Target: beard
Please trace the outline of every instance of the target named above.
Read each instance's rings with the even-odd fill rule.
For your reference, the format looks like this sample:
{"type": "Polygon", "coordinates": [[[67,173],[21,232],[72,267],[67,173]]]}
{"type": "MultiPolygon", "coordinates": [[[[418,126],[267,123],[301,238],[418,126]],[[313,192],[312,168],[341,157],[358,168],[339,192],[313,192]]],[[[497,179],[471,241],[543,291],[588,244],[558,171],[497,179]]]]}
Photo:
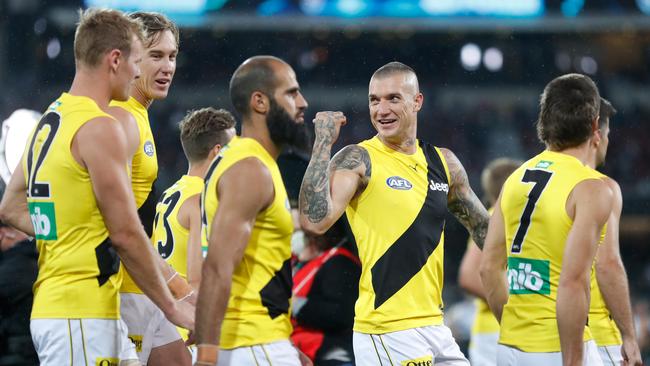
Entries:
{"type": "Polygon", "coordinates": [[[271,100],[269,113],[267,117],[267,123],[271,140],[279,147],[288,147],[303,151],[306,151],[309,146],[309,137],[308,130],[305,123],[297,123],[294,117],[290,116],[285,109],[278,105],[275,100],[271,100]]]}

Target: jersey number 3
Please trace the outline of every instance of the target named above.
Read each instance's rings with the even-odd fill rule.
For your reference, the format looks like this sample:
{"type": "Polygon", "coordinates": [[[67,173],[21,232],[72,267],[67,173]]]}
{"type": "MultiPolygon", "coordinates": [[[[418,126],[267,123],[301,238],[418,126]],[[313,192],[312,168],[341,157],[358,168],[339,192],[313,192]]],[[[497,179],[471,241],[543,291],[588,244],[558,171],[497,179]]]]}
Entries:
{"type": "MultiPolygon", "coordinates": [[[[163,204],[168,205],[163,215],[162,219],[165,230],[166,235],[165,242],[161,240],[157,240],[157,248],[159,253],[164,260],[171,256],[174,248],[174,241],[173,232],[169,223],[169,216],[173,211],[179,200],[182,194],[178,191],[167,197],[163,197],[162,202],[163,204]]],[[[155,219],[156,224],[158,224],[158,213],[155,219]]]]}
{"type": "Polygon", "coordinates": [[[523,242],[531,222],[531,218],[537,202],[548,183],[553,173],[545,170],[531,169],[527,169],[524,174],[521,182],[528,183],[534,183],[533,187],[529,193],[527,203],[520,219],[520,223],[514,238],[511,248],[511,253],[521,253],[523,242]]]}

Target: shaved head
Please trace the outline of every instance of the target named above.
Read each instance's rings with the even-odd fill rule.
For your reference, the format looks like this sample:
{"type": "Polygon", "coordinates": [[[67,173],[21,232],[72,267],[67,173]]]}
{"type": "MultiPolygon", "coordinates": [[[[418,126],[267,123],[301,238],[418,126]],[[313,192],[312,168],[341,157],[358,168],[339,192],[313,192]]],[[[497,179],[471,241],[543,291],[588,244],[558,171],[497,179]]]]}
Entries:
{"type": "Polygon", "coordinates": [[[272,56],[263,55],[252,57],[246,60],[237,68],[232,77],[230,83],[230,93],[231,101],[236,111],[242,116],[248,116],[250,113],[249,104],[251,93],[258,91],[272,98],[273,93],[277,86],[278,81],[276,77],[276,70],[284,66],[289,68],[288,64],[279,58],[272,56]]]}
{"type": "Polygon", "coordinates": [[[404,83],[407,84],[412,85],[414,94],[416,94],[420,91],[419,88],[419,84],[417,76],[414,70],[409,66],[397,61],[393,61],[384,65],[375,71],[372,76],[370,82],[375,79],[390,77],[400,74],[404,76],[404,83]]]}

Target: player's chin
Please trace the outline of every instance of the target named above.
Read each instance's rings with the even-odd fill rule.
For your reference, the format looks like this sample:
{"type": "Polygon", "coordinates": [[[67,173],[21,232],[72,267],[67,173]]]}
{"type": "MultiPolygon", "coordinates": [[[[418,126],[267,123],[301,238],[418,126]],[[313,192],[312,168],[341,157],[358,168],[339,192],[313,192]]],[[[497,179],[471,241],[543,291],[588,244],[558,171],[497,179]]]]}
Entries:
{"type": "Polygon", "coordinates": [[[151,92],[151,96],[153,100],[165,99],[168,95],[168,88],[164,88],[166,89],[155,89],[151,92]]]}

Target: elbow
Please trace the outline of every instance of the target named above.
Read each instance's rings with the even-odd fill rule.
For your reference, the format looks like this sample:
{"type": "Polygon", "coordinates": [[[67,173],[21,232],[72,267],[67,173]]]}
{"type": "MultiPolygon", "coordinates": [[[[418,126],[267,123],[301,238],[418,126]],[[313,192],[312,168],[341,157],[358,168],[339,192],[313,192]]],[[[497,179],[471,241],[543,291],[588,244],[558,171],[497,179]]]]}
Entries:
{"type": "Polygon", "coordinates": [[[320,222],[316,223],[311,222],[310,220],[305,217],[301,216],[300,219],[300,226],[302,230],[306,233],[310,235],[317,236],[323,235],[330,227],[324,223],[324,220],[320,222]]]}
{"type": "Polygon", "coordinates": [[[137,244],[139,233],[135,230],[130,229],[127,229],[112,233],[109,234],[112,245],[118,253],[127,251],[131,248],[137,244]]]}

